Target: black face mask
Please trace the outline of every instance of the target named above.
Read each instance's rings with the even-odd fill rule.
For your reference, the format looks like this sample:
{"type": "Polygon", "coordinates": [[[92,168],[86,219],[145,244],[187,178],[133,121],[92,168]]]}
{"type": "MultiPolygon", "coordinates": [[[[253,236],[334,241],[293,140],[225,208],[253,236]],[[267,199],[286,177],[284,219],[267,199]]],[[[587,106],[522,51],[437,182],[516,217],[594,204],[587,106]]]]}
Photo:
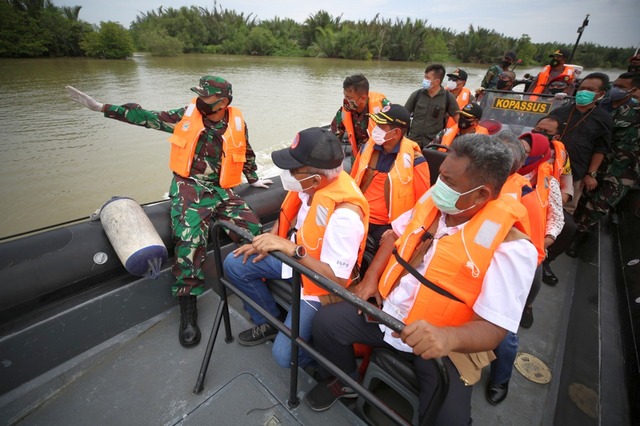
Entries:
{"type": "Polygon", "coordinates": [[[553,67],[554,67],[560,64],[559,60],[558,60],[554,58],[555,59],[552,59],[549,63],[550,66],[553,67]]]}
{"type": "Polygon", "coordinates": [[[223,108],[219,108],[215,110],[212,108],[214,107],[224,99],[224,98],[219,99],[215,102],[213,104],[209,104],[205,102],[201,98],[197,98],[196,103],[196,107],[201,114],[205,116],[207,116],[215,113],[221,110],[223,108]]]}
{"type": "Polygon", "coordinates": [[[503,68],[507,68],[512,65],[512,63],[508,61],[502,61],[501,63],[501,67],[503,68]]]}
{"type": "Polygon", "coordinates": [[[550,93],[555,95],[556,94],[564,91],[564,89],[560,88],[549,88],[549,91],[550,93]]]}
{"type": "Polygon", "coordinates": [[[628,70],[628,72],[636,72],[640,71],[640,65],[629,65],[628,70]]]}
{"type": "Polygon", "coordinates": [[[471,122],[467,119],[461,116],[460,115],[458,122],[458,127],[461,129],[466,129],[470,127],[471,126],[471,122]]]}
{"type": "Polygon", "coordinates": [[[497,85],[497,89],[500,90],[507,90],[508,87],[511,82],[510,81],[502,80],[498,80],[497,85]]]}

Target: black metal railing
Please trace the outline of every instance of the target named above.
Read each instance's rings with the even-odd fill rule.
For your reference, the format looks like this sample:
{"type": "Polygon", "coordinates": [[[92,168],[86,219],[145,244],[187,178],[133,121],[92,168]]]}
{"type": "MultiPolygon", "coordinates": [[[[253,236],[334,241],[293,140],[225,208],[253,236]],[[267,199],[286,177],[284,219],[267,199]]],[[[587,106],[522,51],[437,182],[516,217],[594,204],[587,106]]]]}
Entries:
{"type": "MultiPolygon", "coordinates": [[[[293,269],[291,310],[291,329],[272,315],[237,288],[222,275],[222,254],[219,237],[221,228],[225,228],[237,234],[245,240],[251,243],[253,236],[240,227],[225,221],[215,222],[212,228],[215,260],[221,300],[216,313],[211,333],[193,393],[197,395],[203,391],[205,378],[218,332],[223,318],[225,326],[225,343],[233,342],[226,289],[228,288],[241,299],[253,307],[281,332],[291,340],[290,394],[287,403],[290,408],[296,408],[300,402],[297,394],[298,372],[298,353],[300,348],[304,349],[320,364],[363,397],[396,423],[405,425],[410,423],[394,411],[375,395],[332,363],[313,348],[310,344],[299,337],[300,288],[300,275],[303,274],[320,286],[366,313],[379,319],[379,321],[400,334],[405,324],[327,278],[308,268],[281,252],[277,251],[269,253],[293,269]]],[[[438,372],[439,383],[425,415],[421,420],[420,425],[434,424],[448,392],[449,376],[441,358],[432,360],[438,372]]]]}

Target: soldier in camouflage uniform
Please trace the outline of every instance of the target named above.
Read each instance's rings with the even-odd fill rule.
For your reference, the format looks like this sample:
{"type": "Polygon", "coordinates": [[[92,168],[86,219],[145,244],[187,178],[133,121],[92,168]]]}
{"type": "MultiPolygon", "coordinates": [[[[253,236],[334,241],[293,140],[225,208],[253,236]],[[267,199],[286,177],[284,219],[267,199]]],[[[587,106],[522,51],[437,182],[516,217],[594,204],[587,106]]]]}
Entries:
{"type": "Polygon", "coordinates": [[[495,64],[490,67],[487,71],[481,83],[481,87],[485,89],[496,89],[500,74],[510,70],[508,69],[512,66],[516,59],[516,55],[514,51],[509,51],[505,53],[505,54],[500,64],[495,64]]]}
{"type": "Polygon", "coordinates": [[[209,230],[212,219],[217,219],[230,221],[256,235],[260,233],[262,226],[257,216],[249,207],[231,188],[239,182],[241,172],[252,186],[266,188],[272,181],[258,178],[254,152],[250,146],[246,124],[237,108],[227,108],[232,100],[232,86],[223,78],[211,76],[203,76],[198,87],[190,89],[198,95],[188,106],[165,111],[146,110],[134,103],[119,105],[103,104],[72,87],[67,87],[70,97],[91,110],[103,112],[104,116],[128,123],[171,133],[172,148],[171,167],[175,172],[170,187],[172,232],[175,243],[175,262],[171,270],[176,279],[171,293],[179,298],[181,309],[181,321],[178,340],[185,348],[199,344],[201,334],[197,324],[196,297],[204,292],[204,278],[203,265],[205,261],[209,230]],[[226,178],[221,172],[225,154],[225,138],[229,140],[234,127],[238,129],[233,141],[245,139],[245,163],[236,168],[237,181],[229,185],[220,184],[226,178]],[[189,150],[178,160],[174,160],[174,137],[181,140],[190,139],[189,150]],[[194,116],[194,123],[189,123],[188,118],[194,116]],[[232,109],[234,116],[230,117],[232,109]]]}
{"type": "Polygon", "coordinates": [[[586,193],[574,215],[579,230],[570,248],[576,256],[580,245],[586,238],[587,234],[611,208],[618,204],[628,192],[629,188],[639,182],[640,174],[640,106],[636,100],[632,98],[633,93],[640,94],[640,73],[623,73],[613,84],[609,97],[614,108],[611,114],[614,124],[613,128],[611,149],[599,169],[598,187],[593,191],[586,193]]]}

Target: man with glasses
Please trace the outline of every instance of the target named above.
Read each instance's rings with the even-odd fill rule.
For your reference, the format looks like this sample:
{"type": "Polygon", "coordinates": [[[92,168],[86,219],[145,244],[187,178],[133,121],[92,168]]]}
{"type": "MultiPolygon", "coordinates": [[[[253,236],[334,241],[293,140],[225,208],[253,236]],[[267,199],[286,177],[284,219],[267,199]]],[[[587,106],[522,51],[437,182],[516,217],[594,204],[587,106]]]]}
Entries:
{"type": "Polygon", "coordinates": [[[369,133],[375,125],[369,118],[369,115],[379,112],[382,108],[390,103],[383,94],[369,91],[369,82],[363,74],[356,74],[346,78],[343,83],[343,105],[337,112],[331,124],[331,130],[341,141],[345,134],[351,146],[352,158],[355,158],[360,149],[367,141],[369,137],[369,133]]]}
{"type": "Polygon", "coordinates": [[[412,117],[408,137],[414,141],[422,148],[431,143],[436,136],[445,126],[449,117],[456,123],[458,122],[459,108],[455,96],[441,86],[446,73],[445,68],[440,64],[431,64],[425,70],[422,88],[412,93],[406,102],[405,107],[412,117]]]}

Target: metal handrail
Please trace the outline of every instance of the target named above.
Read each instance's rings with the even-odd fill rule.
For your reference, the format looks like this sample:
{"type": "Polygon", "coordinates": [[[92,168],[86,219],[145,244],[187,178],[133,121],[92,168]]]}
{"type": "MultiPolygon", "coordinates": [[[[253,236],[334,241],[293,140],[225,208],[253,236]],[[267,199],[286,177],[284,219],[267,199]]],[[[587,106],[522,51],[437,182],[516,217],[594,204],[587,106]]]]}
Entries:
{"type": "MultiPolygon", "coordinates": [[[[216,313],[211,333],[193,393],[200,394],[204,387],[204,381],[220,325],[223,318],[225,323],[226,344],[234,341],[231,332],[226,289],[227,287],[241,299],[250,305],[266,318],[281,332],[291,339],[292,344],[289,407],[293,408],[299,405],[297,393],[298,355],[299,347],[308,352],[312,357],[343,382],[353,388],[369,402],[398,424],[409,424],[406,420],[392,410],[371,392],[332,363],[299,336],[300,282],[300,275],[303,274],[323,288],[366,313],[375,317],[391,329],[400,333],[406,325],[402,322],[325,277],[306,267],[280,251],[269,252],[271,255],[293,269],[292,290],[292,325],[290,329],[237,288],[223,276],[219,234],[219,228],[225,228],[251,243],[253,236],[245,230],[229,222],[219,221],[212,226],[214,241],[214,258],[220,286],[221,300],[216,313]]],[[[449,377],[448,372],[441,358],[431,360],[435,363],[438,374],[439,382],[429,407],[420,425],[434,424],[447,395],[449,386],[449,377]]]]}

